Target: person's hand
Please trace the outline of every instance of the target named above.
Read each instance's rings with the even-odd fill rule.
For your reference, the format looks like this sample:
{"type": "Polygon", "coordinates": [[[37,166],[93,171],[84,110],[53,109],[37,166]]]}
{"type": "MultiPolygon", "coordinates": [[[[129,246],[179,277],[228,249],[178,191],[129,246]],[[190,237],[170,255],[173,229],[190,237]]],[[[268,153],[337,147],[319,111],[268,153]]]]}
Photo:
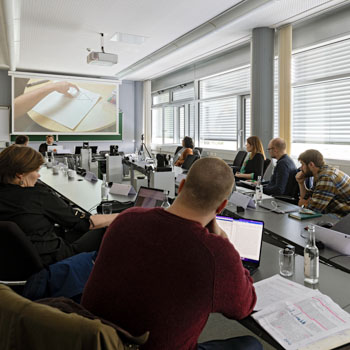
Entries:
{"type": "Polygon", "coordinates": [[[227,235],[221,228],[217,223],[216,218],[215,218],[209,222],[206,227],[208,228],[209,232],[216,234],[224,238],[228,238],[227,235]]]}
{"type": "Polygon", "coordinates": [[[300,171],[296,174],[295,178],[296,180],[299,184],[303,184],[306,178],[304,173],[301,171],[300,171]]]}
{"type": "Polygon", "coordinates": [[[236,172],[235,175],[235,177],[241,178],[242,176],[243,175],[239,172],[236,172]]]}
{"type": "Polygon", "coordinates": [[[70,88],[72,88],[76,90],[77,92],[79,91],[79,87],[76,85],[66,81],[62,81],[58,82],[52,83],[52,90],[53,90],[65,95],[67,97],[73,98],[75,96],[69,92],[68,92],[70,88]]]}
{"type": "Polygon", "coordinates": [[[302,206],[307,207],[309,200],[304,199],[300,198],[298,204],[300,206],[302,206]]]}

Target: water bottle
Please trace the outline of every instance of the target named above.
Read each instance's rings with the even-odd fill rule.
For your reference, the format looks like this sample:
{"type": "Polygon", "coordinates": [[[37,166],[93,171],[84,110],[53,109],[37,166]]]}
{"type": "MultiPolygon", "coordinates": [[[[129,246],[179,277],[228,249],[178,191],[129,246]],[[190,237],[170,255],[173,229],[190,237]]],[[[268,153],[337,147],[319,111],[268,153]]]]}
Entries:
{"type": "Polygon", "coordinates": [[[304,281],[310,284],[314,284],[318,283],[319,275],[319,251],[316,245],[315,240],[315,226],[309,223],[308,228],[309,236],[309,240],[304,250],[304,281]]]}
{"type": "Polygon", "coordinates": [[[256,181],[255,195],[255,199],[257,203],[260,203],[262,200],[263,190],[261,182],[262,181],[261,176],[258,176],[257,183],[256,181]]]}
{"type": "Polygon", "coordinates": [[[44,163],[44,164],[48,165],[47,164],[49,160],[48,156],[48,152],[45,152],[44,163]]]}
{"type": "Polygon", "coordinates": [[[103,174],[103,181],[101,185],[101,200],[103,201],[107,201],[108,199],[109,189],[108,184],[106,178],[106,174],[103,174]]]}
{"type": "Polygon", "coordinates": [[[170,202],[169,204],[168,197],[169,191],[165,190],[164,191],[164,199],[162,205],[161,203],[161,207],[165,209],[169,207],[170,207],[170,202]]]}

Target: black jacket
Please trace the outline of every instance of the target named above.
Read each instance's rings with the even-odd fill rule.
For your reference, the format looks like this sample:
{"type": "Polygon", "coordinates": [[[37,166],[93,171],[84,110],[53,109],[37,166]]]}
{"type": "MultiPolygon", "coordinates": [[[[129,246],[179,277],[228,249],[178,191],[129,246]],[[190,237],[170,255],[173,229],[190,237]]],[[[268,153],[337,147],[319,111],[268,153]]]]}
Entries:
{"type": "Polygon", "coordinates": [[[75,254],[70,244],[59,236],[63,229],[71,230],[71,233],[83,233],[89,230],[89,215],[80,212],[72,209],[69,205],[56,195],[49,191],[46,187],[38,185],[34,187],[22,187],[18,185],[6,184],[0,184],[0,220],[5,221],[14,221],[30,239],[35,246],[44,264],[50,264],[75,254]],[[61,226],[60,230],[55,223],[61,226]]]}
{"type": "Polygon", "coordinates": [[[264,156],[260,153],[256,153],[254,157],[253,158],[248,160],[245,165],[245,174],[249,174],[254,173],[254,180],[257,180],[258,176],[263,176],[264,158],[264,156]]]}

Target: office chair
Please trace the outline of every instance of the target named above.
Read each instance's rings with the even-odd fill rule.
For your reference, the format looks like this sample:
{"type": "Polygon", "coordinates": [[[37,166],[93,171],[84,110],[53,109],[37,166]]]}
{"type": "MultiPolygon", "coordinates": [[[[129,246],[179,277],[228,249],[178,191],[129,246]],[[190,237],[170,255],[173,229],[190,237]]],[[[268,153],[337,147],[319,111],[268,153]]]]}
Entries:
{"type": "Polygon", "coordinates": [[[202,154],[203,148],[201,147],[195,147],[193,150],[194,155],[196,151],[197,155],[201,156],[202,154]]]}
{"type": "Polygon", "coordinates": [[[9,285],[24,285],[27,278],[44,268],[39,255],[35,248],[29,239],[16,223],[8,221],[0,221],[0,277],[1,283],[9,285]]]}
{"type": "Polygon", "coordinates": [[[198,155],[194,155],[195,154],[191,155],[188,155],[185,160],[183,164],[182,165],[182,169],[187,170],[189,170],[191,166],[192,166],[194,162],[200,158],[198,155]]]}
{"type": "Polygon", "coordinates": [[[182,146],[177,146],[177,147],[175,151],[174,156],[182,149],[182,146]]]}
{"type": "Polygon", "coordinates": [[[271,163],[271,159],[268,159],[268,158],[264,160],[263,170],[262,177],[263,178],[265,173],[267,169],[271,163]]]}
{"type": "Polygon", "coordinates": [[[242,150],[240,150],[236,155],[232,165],[231,167],[234,173],[235,173],[240,170],[246,157],[247,153],[246,151],[242,150]]]}

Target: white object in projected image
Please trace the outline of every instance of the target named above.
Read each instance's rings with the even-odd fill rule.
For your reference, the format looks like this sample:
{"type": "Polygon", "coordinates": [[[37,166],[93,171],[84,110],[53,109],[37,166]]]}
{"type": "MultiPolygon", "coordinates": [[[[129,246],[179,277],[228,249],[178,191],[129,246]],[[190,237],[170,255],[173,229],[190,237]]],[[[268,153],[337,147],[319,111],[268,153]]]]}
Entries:
{"type": "Polygon", "coordinates": [[[55,91],[51,93],[44,98],[37,104],[33,108],[34,111],[67,127],[71,129],[74,129],[95,105],[101,96],[98,94],[82,88],[78,91],[71,87],[68,92],[74,97],[67,97],[64,95],[55,91]]]}
{"type": "Polygon", "coordinates": [[[240,255],[244,267],[248,268],[251,274],[254,272],[254,269],[258,268],[260,263],[262,239],[263,235],[264,223],[261,221],[257,221],[242,219],[234,219],[230,217],[222,216],[216,216],[217,224],[224,230],[227,235],[229,240],[234,246],[240,255]]]}

